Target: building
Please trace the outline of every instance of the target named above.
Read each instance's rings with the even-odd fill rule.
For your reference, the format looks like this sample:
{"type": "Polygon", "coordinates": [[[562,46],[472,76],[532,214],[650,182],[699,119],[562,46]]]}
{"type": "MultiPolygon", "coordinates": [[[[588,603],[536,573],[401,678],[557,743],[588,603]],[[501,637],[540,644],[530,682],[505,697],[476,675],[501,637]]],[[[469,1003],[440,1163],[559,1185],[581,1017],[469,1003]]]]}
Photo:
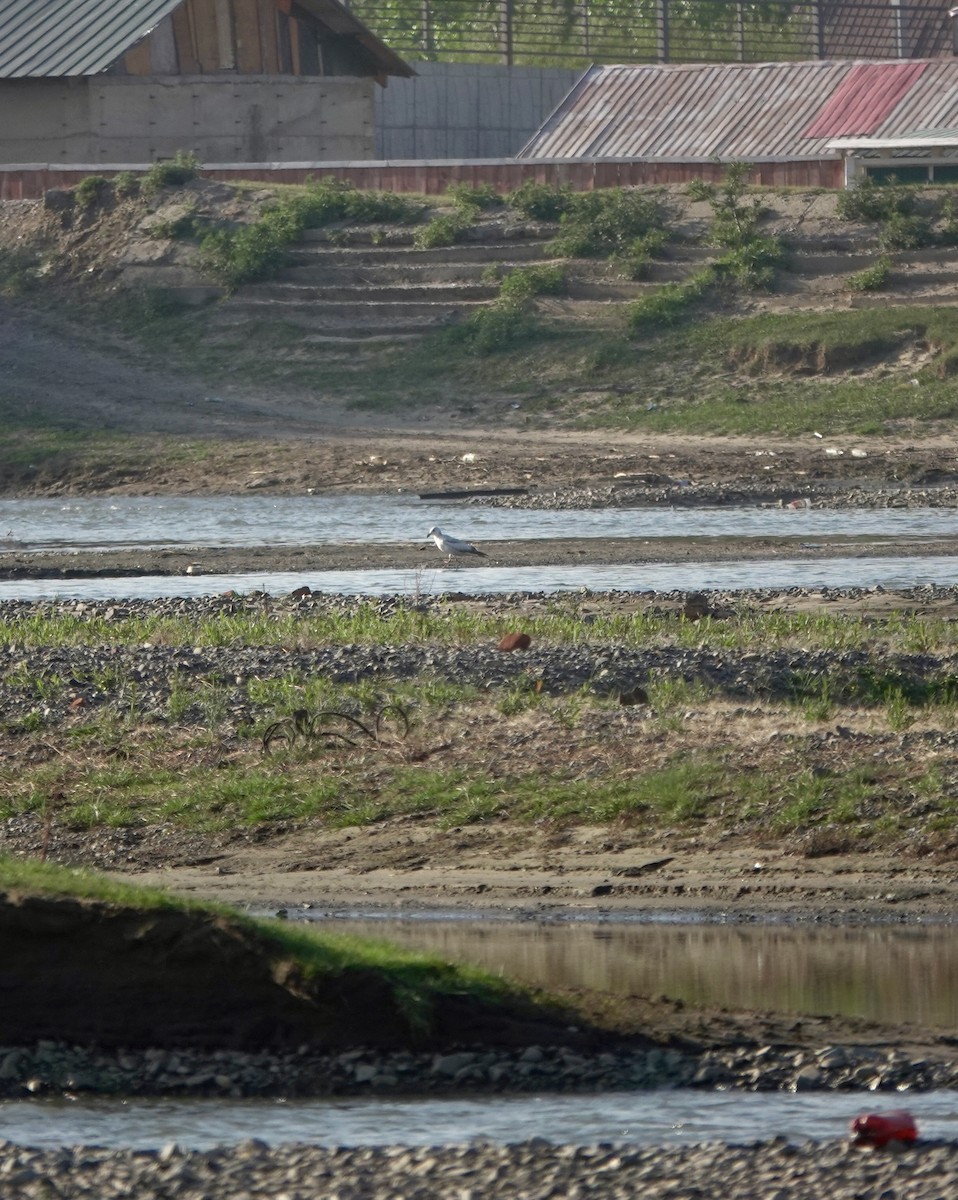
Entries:
{"type": "MultiPolygon", "coordinates": [[[[571,160],[642,165],[642,183],[677,182],[694,174],[713,174],[723,162],[746,161],[755,165],[756,179],[766,184],[843,186],[843,158],[852,143],[877,139],[898,143],[921,132],[927,146],[936,129],[953,135],[958,126],[958,59],[939,58],[894,62],[816,61],[744,64],[609,66],[590,69],[521,151],[518,158],[539,161],[571,160]]],[[[875,171],[888,169],[891,151],[903,152],[903,146],[887,144],[885,154],[874,158],[875,171]]]]}
{"type": "Polygon", "coordinates": [[[372,158],[375,152],[374,90],[391,76],[411,76],[416,73],[336,0],[0,0],[0,164],[145,164],[191,150],[202,162],[308,162],[372,158]]]}

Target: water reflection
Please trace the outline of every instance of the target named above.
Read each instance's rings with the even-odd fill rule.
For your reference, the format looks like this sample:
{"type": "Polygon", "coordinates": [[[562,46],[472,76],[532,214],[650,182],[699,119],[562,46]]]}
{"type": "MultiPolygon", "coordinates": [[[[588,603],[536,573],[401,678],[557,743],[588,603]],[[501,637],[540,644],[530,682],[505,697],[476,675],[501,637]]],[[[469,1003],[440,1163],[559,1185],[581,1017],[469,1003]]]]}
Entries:
{"type": "Polygon", "coordinates": [[[538,923],[408,920],[351,920],[335,918],[330,927],[440,954],[444,958],[465,961],[545,987],[582,986],[618,994],[664,995],[693,1004],[811,1014],[836,1014],[951,1028],[958,1024],[958,945],[953,927],[900,927],[810,928],[778,925],[682,925],[538,923]]]}

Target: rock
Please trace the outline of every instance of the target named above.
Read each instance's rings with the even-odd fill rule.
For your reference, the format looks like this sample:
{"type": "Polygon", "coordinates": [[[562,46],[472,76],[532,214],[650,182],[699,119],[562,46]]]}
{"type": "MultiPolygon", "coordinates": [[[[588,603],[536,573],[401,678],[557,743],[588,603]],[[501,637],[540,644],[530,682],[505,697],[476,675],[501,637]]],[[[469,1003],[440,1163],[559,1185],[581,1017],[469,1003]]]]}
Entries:
{"type": "Polygon", "coordinates": [[[59,213],[69,213],[74,209],[76,201],[72,190],[52,188],[45,191],[43,199],[43,206],[47,211],[59,213]]]}
{"type": "Polygon", "coordinates": [[[497,649],[503,652],[510,652],[527,649],[531,644],[531,639],[530,635],[520,632],[515,632],[504,635],[498,644],[497,649]]]}

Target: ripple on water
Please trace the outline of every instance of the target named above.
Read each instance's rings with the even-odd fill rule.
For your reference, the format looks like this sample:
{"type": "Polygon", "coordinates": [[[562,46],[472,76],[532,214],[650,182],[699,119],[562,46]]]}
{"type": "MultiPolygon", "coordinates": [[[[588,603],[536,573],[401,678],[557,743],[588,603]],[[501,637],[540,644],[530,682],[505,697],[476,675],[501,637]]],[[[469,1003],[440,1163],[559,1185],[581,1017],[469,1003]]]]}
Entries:
{"type": "MultiPolygon", "coordinates": [[[[626,1143],[649,1145],[673,1145],[712,1141],[744,1142],[783,1135],[794,1141],[844,1137],[851,1118],[861,1112],[903,1107],[902,1097],[862,1097],[844,1092],[779,1093],[713,1092],[696,1089],[652,1089],[643,1091],[590,1094],[585,1103],[582,1096],[549,1094],[432,1099],[229,1100],[209,1099],[128,1099],[24,1100],[0,1102],[0,1118],[6,1140],[38,1147],[89,1145],[154,1149],[175,1141],[185,1148],[201,1150],[233,1145],[254,1137],[273,1145],[295,1142],[324,1146],[430,1145],[459,1144],[477,1139],[509,1144],[537,1137],[564,1144],[626,1143]]],[[[916,1118],[922,1138],[958,1137],[958,1093],[951,1090],[908,1095],[907,1106],[916,1118]]]]}
{"type": "Polygon", "coordinates": [[[537,509],[492,508],[460,503],[422,501],[412,494],[273,497],[151,497],[0,500],[0,537],[5,536],[7,548],[85,550],[221,546],[421,543],[429,526],[436,524],[472,541],[600,537],[817,536],[946,536],[956,533],[956,511],[942,508],[803,509],[744,507],[537,509]]]}

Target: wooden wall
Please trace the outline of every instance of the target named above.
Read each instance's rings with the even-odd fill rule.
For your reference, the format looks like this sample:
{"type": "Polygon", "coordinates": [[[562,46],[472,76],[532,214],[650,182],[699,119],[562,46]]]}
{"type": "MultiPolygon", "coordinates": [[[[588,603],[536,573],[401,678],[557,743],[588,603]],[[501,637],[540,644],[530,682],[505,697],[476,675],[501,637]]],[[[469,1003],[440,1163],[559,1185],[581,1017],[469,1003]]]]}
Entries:
{"type": "MultiPolygon", "coordinates": [[[[331,37],[321,24],[297,7],[294,0],[184,0],[149,36],[120,59],[119,73],[140,76],[163,74],[195,75],[228,72],[253,75],[270,74],[314,75],[346,72],[331,63],[324,63],[323,42],[331,37]]],[[[352,64],[351,74],[372,74],[369,70],[361,71],[352,64]]]]}
{"type": "MultiPolygon", "coordinates": [[[[504,193],[529,179],[554,185],[567,184],[577,190],[619,186],[642,186],[686,182],[694,178],[721,179],[724,168],[718,163],[662,162],[653,163],[570,160],[527,160],[506,159],[481,161],[326,163],[299,164],[287,167],[242,165],[202,169],[202,176],[225,181],[250,180],[280,183],[299,183],[329,177],[346,180],[361,188],[439,195],[458,182],[474,185],[489,183],[504,193]]],[[[751,182],[767,186],[843,188],[843,162],[836,158],[790,162],[752,163],[751,182]]],[[[48,187],[74,187],[93,167],[62,168],[36,165],[31,167],[0,167],[0,200],[41,198],[48,187]]],[[[94,169],[108,176],[120,168],[105,168],[98,164],[94,169]]]]}

